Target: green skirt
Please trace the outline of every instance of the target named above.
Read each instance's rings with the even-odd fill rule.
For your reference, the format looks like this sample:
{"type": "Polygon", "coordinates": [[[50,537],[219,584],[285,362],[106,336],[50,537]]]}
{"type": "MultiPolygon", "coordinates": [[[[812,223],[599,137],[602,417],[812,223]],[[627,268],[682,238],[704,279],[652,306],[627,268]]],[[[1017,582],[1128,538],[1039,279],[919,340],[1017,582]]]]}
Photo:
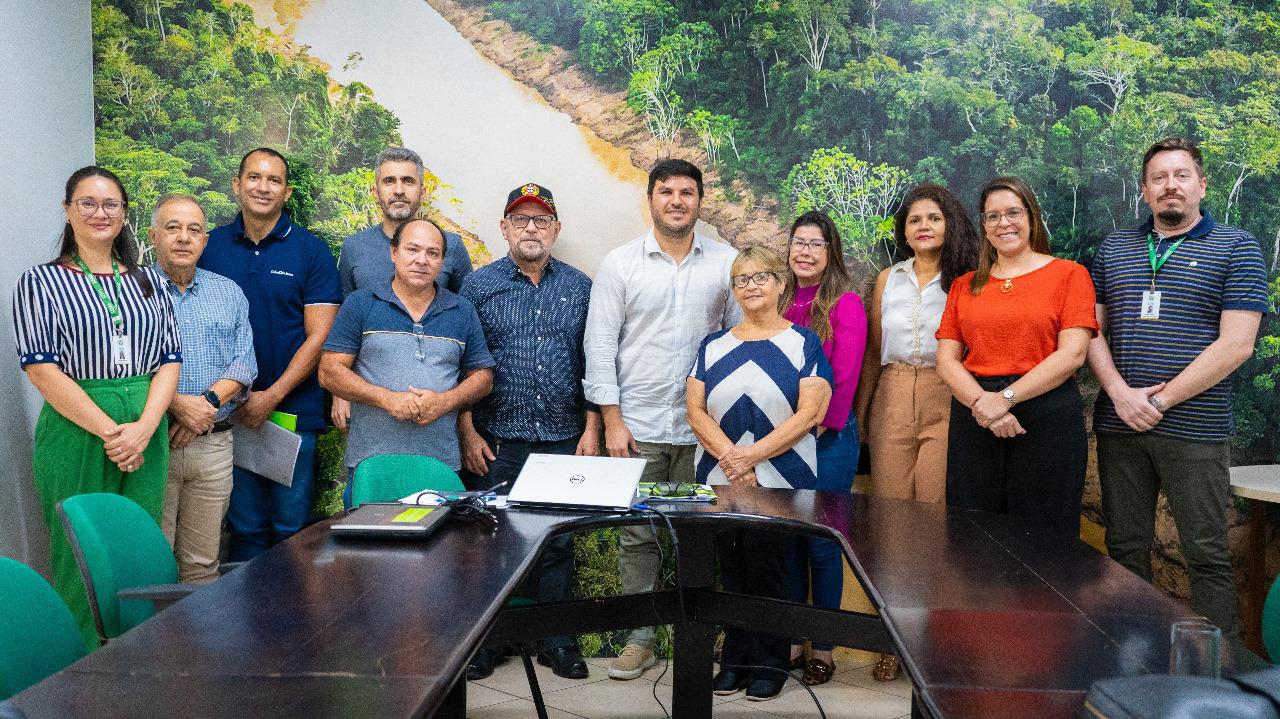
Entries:
{"type": "MultiPolygon", "coordinates": [[[[124,473],[106,457],[103,441],[62,416],[46,403],[41,411],[35,430],[33,458],[34,479],[50,535],[51,568],[55,587],[73,613],[90,649],[98,647],[98,639],[82,578],[56,510],[57,502],[79,494],[105,492],[120,494],[135,501],[160,522],[169,459],[167,418],[162,420],[143,453],[144,463],[136,472],[124,473]]],[[[150,374],[119,379],[76,380],[92,401],[118,424],[136,421],[142,415],[151,381],[150,374]]]]}

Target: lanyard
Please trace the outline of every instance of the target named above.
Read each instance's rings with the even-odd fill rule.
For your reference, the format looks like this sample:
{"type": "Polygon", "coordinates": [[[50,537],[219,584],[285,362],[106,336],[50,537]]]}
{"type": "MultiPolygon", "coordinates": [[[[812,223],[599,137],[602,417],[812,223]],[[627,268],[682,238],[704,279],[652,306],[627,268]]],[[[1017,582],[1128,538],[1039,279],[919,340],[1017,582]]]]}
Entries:
{"type": "Polygon", "coordinates": [[[1152,288],[1154,292],[1156,275],[1160,269],[1174,253],[1186,239],[1185,235],[1174,242],[1157,258],[1156,245],[1153,239],[1154,233],[1149,233],[1147,238],[1148,242],[1149,256],[1149,260],[1152,271],[1152,288]]]}
{"type": "MultiPolygon", "coordinates": [[[[76,253],[71,256],[88,279],[92,287],[109,314],[118,336],[123,334],[124,322],[119,306],[107,293],[102,285],[79,255],[76,253]]],[[[113,259],[112,266],[114,281],[118,296],[123,297],[123,285],[117,262],[113,259]]]]}

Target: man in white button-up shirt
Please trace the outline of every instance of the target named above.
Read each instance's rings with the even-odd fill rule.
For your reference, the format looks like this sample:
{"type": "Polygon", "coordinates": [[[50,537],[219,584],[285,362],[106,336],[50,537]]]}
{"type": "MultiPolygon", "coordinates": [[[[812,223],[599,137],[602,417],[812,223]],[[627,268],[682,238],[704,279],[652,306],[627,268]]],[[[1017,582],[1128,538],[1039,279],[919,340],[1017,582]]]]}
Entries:
{"type": "MultiPolygon", "coordinates": [[[[610,252],[599,267],[593,284],[585,337],[586,369],[584,383],[586,399],[600,407],[605,427],[606,448],[611,456],[646,458],[643,482],[693,482],[695,437],[686,420],[685,382],[704,336],[739,323],[743,315],[730,289],[730,267],[737,253],[731,246],[694,234],[703,195],[702,171],[687,161],[670,159],[658,163],[649,174],[648,199],[654,230],[610,252]]],[[[653,531],[647,527],[622,527],[619,565],[624,594],[652,591],[661,560],[653,531]]],[[[607,671],[614,679],[634,679],[653,663],[654,628],[648,627],[633,631],[622,653],[607,671]]]]}

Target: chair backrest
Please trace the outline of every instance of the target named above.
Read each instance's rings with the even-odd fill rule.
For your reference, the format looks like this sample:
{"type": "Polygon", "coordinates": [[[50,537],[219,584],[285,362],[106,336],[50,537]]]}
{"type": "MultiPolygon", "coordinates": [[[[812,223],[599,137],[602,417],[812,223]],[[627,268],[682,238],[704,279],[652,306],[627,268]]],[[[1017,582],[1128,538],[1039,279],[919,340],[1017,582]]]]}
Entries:
{"type": "Polygon", "coordinates": [[[6,699],[69,665],[85,654],[84,640],[70,611],[52,587],[36,572],[18,561],[0,557],[0,638],[0,700],[6,699]]]}
{"type": "Polygon", "coordinates": [[[100,639],[114,638],[153,615],[154,609],[150,602],[138,600],[119,601],[116,596],[120,590],[158,584],[176,583],[179,579],[176,560],[158,524],[141,506],[126,497],[108,493],[93,493],[74,496],[60,502],[57,506],[86,586],[88,598],[100,639]]]}
{"type": "Polygon", "coordinates": [[[1277,577],[1273,582],[1266,597],[1263,607],[1261,623],[1261,632],[1263,644],[1272,662],[1280,665],[1280,577],[1277,577]]]}
{"type": "Polygon", "coordinates": [[[394,502],[415,492],[430,490],[445,492],[461,492],[465,489],[456,472],[439,460],[428,456],[399,454],[386,454],[369,457],[359,463],[355,470],[352,481],[352,507],[355,508],[366,502],[394,502]]]}

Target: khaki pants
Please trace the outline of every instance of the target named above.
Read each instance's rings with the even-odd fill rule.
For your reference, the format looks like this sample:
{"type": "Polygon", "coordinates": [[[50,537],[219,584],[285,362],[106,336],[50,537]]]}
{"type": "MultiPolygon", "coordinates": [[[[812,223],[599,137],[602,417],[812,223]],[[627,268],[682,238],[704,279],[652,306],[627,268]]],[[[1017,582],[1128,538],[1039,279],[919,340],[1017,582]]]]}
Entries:
{"type": "Polygon", "coordinates": [[[227,509],[233,482],[232,477],[233,456],[232,431],[198,436],[184,448],[171,450],[168,475],[164,496],[162,528],[174,551],[179,567],[180,578],[182,582],[207,583],[217,578],[219,563],[219,550],[222,522],[227,509]]]}
{"type": "MultiPolygon", "coordinates": [[[[654,590],[661,559],[657,538],[651,526],[645,525],[619,527],[620,539],[619,566],[623,594],[647,593],[654,590]]],[[[647,461],[640,482],[660,482],[691,483],[695,480],[693,458],[696,445],[678,445],[637,441],[638,455],[647,461]]],[[[633,630],[626,643],[652,648],[655,637],[655,627],[641,627],[633,630]]]]}
{"type": "Polygon", "coordinates": [[[941,502],[945,499],[948,434],[951,405],[951,393],[934,368],[894,363],[882,367],[868,419],[870,459],[873,492],[878,496],[927,502],[941,502]]]}

